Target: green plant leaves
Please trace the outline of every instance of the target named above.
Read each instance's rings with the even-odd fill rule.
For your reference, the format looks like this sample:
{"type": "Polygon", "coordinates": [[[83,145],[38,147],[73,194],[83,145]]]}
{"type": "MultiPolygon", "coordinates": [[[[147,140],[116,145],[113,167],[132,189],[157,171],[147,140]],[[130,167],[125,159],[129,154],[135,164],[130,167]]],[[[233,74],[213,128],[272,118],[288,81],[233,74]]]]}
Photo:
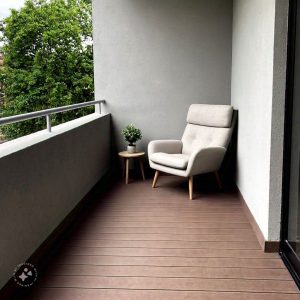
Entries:
{"type": "Polygon", "coordinates": [[[125,142],[126,140],[129,144],[130,145],[134,145],[137,141],[142,139],[142,134],[140,129],[136,128],[133,124],[128,124],[122,131],[122,135],[124,136],[125,142]]]}

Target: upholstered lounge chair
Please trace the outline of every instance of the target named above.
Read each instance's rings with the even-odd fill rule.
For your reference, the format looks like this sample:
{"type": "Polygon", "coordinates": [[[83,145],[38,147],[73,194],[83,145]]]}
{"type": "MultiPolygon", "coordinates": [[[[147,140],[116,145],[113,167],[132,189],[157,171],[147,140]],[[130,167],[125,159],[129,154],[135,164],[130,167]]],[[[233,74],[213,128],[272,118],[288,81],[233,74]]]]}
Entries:
{"type": "Polygon", "coordinates": [[[199,174],[214,172],[220,189],[222,186],[218,171],[222,163],[231,136],[233,124],[233,108],[228,105],[218,105],[192,104],[189,109],[187,116],[187,124],[181,140],[161,140],[151,141],[148,146],[148,154],[150,167],[156,170],[152,187],[155,188],[160,172],[163,172],[184,177],[189,178],[189,197],[192,201],[193,195],[193,176],[199,174]]]}

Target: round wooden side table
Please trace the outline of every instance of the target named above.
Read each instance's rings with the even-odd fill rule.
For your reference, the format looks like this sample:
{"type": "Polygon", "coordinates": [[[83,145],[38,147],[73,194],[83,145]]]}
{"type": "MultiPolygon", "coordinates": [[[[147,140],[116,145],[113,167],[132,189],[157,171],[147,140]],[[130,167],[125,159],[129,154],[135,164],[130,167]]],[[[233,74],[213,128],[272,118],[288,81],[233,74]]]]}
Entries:
{"type": "Polygon", "coordinates": [[[145,152],[140,152],[130,153],[127,151],[121,151],[123,152],[119,152],[119,156],[123,158],[124,159],[124,163],[125,177],[125,183],[128,184],[129,174],[129,160],[132,159],[137,159],[139,160],[139,164],[143,180],[145,180],[145,178],[143,164],[142,160],[145,155],[145,152]]]}

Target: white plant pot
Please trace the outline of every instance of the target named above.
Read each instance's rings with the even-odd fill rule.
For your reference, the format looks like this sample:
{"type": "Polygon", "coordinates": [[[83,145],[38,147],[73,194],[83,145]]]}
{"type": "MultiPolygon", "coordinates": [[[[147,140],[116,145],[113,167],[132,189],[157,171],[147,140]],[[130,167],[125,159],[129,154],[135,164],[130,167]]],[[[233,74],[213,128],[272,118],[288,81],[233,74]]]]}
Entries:
{"type": "Polygon", "coordinates": [[[135,145],[133,146],[128,145],[127,148],[128,153],[135,153],[136,151],[136,146],[135,145]]]}

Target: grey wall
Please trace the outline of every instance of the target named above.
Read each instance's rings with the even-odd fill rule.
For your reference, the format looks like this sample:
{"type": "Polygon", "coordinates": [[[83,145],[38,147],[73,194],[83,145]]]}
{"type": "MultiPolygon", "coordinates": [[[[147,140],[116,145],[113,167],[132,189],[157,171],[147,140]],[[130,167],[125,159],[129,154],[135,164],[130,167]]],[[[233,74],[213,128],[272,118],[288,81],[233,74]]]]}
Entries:
{"type": "Polygon", "coordinates": [[[283,145],[283,129],[286,51],[287,19],[287,1],[264,0],[266,1],[256,0],[247,1],[241,0],[235,0],[233,6],[233,33],[232,56],[232,75],[231,90],[232,104],[239,112],[237,172],[237,184],[266,240],[279,240],[280,222],[281,184],[283,145]]]}
{"type": "Polygon", "coordinates": [[[272,100],[272,111],[271,134],[270,165],[269,219],[268,230],[268,240],[275,241],[280,240],[281,213],[282,193],[283,156],[284,128],[285,102],[286,74],[287,48],[288,22],[288,1],[276,0],[275,13],[275,23],[273,59],[273,77],[272,100]]]}
{"type": "MultiPolygon", "coordinates": [[[[43,135],[47,138],[43,141],[0,158],[0,258],[0,289],[12,275],[15,267],[26,260],[41,244],[75,206],[90,190],[109,168],[110,160],[110,115],[103,116],[91,116],[83,117],[89,121],[59,134],[50,134],[42,132],[21,138],[30,141],[35,137],[43,135]]],[[[80,122],[79,119],[68,123],[74,124],[80,122]]]]}
{"type": "Polygon", "coordinates": [[[231,45],[232,33],[232,0],[212,0],[208,1],[190,0],[163,0],[159,1],[139,0],[93,0],[93,7],[95,84],[96,99],[107,99],[107,109],[112,115],[112,122],[117,139],[118,148],[122,149],[125,145],[120,135],[121,129],[127,124],[132,122],[143,130],[143,141],[137,146],[144,149],[150,139],[181,138],[185,124],[186,114],[190,103],[203,103],[230,104],[231,45]]]}

